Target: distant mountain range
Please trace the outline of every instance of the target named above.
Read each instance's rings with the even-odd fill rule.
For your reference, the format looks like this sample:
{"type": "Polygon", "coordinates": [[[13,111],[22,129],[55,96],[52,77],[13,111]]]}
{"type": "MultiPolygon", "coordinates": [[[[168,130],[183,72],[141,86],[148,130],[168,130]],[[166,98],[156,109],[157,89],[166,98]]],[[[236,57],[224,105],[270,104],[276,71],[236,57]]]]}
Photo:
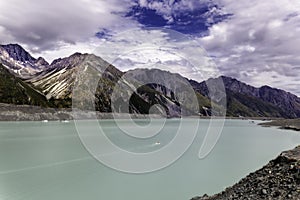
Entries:
{"type": "MultiPolygon", "coordinates": [[[[92,54],[86,54],[76,53],[68,57],[56,59],[50,65],[45,59],[32,57],[27,51],[17,44],[9,44],[7,45],[0,45],[0,103],[4,103],[22,105],[35,105],[45,107],[68,108],[72,107],[72,93],[77,75],[80,70],[84,70],[83,66],[91,66],[99,71],[102,75],[98,83],[97,89],[95,93],[95,106],[98,111],[105,112],[111,112],[111,96],[115,85],[125,73],[111,65],[101,58],[92,54]]],[[[157,69],[136,69],[144,77],[159,77],[165,80],[167,85],[174,84],[175,79],[163,78],[168,77],[176,76],[176,80],[187,80],[193,88],[198,99],[199,106],[200,110],[191,110],[191,114],[210,115],[219,115],[211,110],[211,103],[207,85],[217,80],[222,80],[226,89],[227,115],[237,117],[241,116],[248,117],[272,117],[295,118],[300,117],[300,100],[297,96],[285,91],[267,86],[258,88],[248,85],[233,78],[222,76],[215,79],[211,78],[206,81],[200,82],[189,80],[179,75],[157,69]]],[[[129,103],[129,113],[147,114],[152,105],[158,104],[166,110],[168,116],[173,117],[180,116],[180,99],[165,87],[158,84],[148,84],[141,87],[136,91],[130,91],[131,86],[129,83],[125,83],[129,89],[120,91],[121,96],[132,94],[129,103]]],[[[128,112],[126,109],[119,109],[119,112],[128,112]]],[[[134,69],[126,73],[135,73],[134,69]]]]}

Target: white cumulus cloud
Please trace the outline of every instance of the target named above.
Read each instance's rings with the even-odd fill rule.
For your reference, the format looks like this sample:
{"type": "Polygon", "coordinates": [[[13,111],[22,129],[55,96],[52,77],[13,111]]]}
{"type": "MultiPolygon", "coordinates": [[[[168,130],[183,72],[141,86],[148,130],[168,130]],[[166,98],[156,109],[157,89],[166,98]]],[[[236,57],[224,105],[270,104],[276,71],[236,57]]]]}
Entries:
{"type": "Polygon", "coordinates": [[[218,0],[219,4],[228,12],[234,14],[230,18],[209,28],[209,34],[205,37],[199,39],[201,43],[209,53],[210,55],[215,56],[215,60],[222,72],[226,75],[233,76],[256,86],[265,85],[270,85],[274,87],[278,87],[295,93],[300,95],[300,89],[296,88],[294,84],[288,84],[300,80],[300,58],[299,54],[300,50],[300,1],[284,0],[261,1],[257,0],[252,1],[244,0],[235,1],[229,0],[218,0]]]}

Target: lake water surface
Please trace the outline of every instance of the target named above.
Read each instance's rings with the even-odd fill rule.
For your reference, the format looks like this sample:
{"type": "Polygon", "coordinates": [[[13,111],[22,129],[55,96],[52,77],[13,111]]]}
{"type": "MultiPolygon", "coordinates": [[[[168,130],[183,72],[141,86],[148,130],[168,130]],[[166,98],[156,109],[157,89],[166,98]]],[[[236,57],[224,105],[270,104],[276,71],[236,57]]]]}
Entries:
{"type": "MultiPolygon", "coordinates": [[[[204,159],[198,159],[198,153],[210,120],[200,120],[201,125],[196,138],[189,150],[177,161],[169,167],[155,172],[144,174],[130,174],[117,171],[105,166],[91,156],[82,144],[77,133],[74,123],[50,122],[46,123],[38,122],[0,122],[0,200],[116,200],[186,200],[199,195],[216,193],[235,183],[243,177],[261,167],[284,150],[291,149],[300,143],[300,133],[292,131],[261,127],[247,120],[227,120],[220,138],[212,152],[204,159]]],[[[148,152],[162,147],[172,139],[178,127],[176,120],[169,120],[160,134],[147,140],[139,140],[131,138],[121,132],[112,120],[105,120],[100,123],[111,141],[122,148],[134,152],[148,152]],[[159,141],[160,145],[153,145],[159,141]]],[[[95,122],[86,122],[87,127],[95,122]]],[[[126,124],[126,119],[121,122],[126,124]]],[[[138,122],[143,123],[143,119],[138,122]]]]}

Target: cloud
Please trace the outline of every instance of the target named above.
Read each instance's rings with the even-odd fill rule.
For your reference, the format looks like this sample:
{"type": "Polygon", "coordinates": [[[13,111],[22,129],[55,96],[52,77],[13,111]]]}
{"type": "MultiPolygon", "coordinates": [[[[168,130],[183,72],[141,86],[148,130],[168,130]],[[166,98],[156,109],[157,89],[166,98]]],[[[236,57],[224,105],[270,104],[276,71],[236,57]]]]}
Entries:
{"type": "Polygon", "coordinates": [[[206,6],[212,2],[207,0],[202,1],[194,0],[182,0],[178,1],[172,0],[152,1],[142,0],[138,0],[138,5],[143,8],[147,8],[153,10],[154,10],[159,14],[168,19],[173,16],[177,14],[182,13],[188,11],[192,11],[197,10],[204,7],[208,7],[206,6]]]}
{"type": "Polygon", "coordinates": [[[102,28],[112,27],[124,22],[128,19],[122,18],[117,14],[113,14],[126,10],[130,3],[123,1],[111,0],[107,1],[79,0],[75,1],[71,0],[21,0],[12,0],[10,1],[1,1],[0,6],[0,23],[1,43],[6,43],[10,42],[24,44],[33,52],[40,52],[46,50],[58,48],[62,45],[67,44],[75,44],[78,42],[83,42],[89,40],[98,31],[102,28]],[[4,31],[7,37],[2,37],[4,31]]]}
{"type": "Polygon", "coordinates": [[[203,35],[207,32],[208,27],[225,19],[230,15],[224,12],[212,1],[206,0],[202,1],[196,0],[153,0],[138,0],[130,9],[126,16],[132,18],[136,20],[143,25],[150,27],[154,26],[165,27],[178,31],[182,33],[198,35],[203,35]]]}
{"type": "Polygon", "coordinates": [[[219,71],[216,68],[211,58],[208,57],[206,52],[205,52],[197,41],[175,31],[162,28],[153,29],[137,28],[127,30],[127,31],[115,33],[112,37],[103,39],[99,46],[93,53],[100,56],[118,68],[124,71],[136,68],[158,68],[175,73],[179,73],[184,76],[191,79],[202,81],[212,76],[220,75],[219,71]]]}
{"type": "Polygon", "coordinates": [[[279,0],[267,1],[255,0],[251,1],[245,0],[234,1],[230,0],[130,0],[59,0],[22,0],[11,0],[9,1],[0,1],[0,43],[19,43],[36,56],[44,56],[49,61],[59,57],[68,56],[74,52],[95,53],[109,61],[115,62],[120,68],[124,70],[134,67],[159,63],[169,70],[179,72],[193,79],[200,80],[208,75],[225,74],[239,79],[255,86],[270,85],[300,94],[297,84],[300,80],[300,2],[289,0],[279,0]],[[191,36],[194,40],[178,36],[181,34],[166,32],[164,27],[191,36]],[[205,51],[199,47],[203,46],[210,56],[216,62],[218,69],[214,66],[212,59],[207,56],[205,51]],[[149,31],[148,26],[153,26],[163,28],[149,31]],[[129,53],[139,48],[141,52],[129,53]],[[153,49],[145,52],[147,46],[153,49]],[[162,46],[171,48],[162,50],[162,46]]]}
{"type": "Polygon", "coordinates": [[[288,84],[291,82],[299,81],[300,68],[294,68],[300,66],[300,59],[299,55],[300,49],[300,17],[299,13],[300,7],[300,3],[288,0],[282,1],[281,0],[265,1],[256,0],[252,1],[243,0],[239,1],[219,0],[219,3],[225,11],[234,14],[230,18],[217,24],[212,25],[209,29],[209,35],[198,39],[210,55],[214,56],[218,66],[224,74],[235,77],[254,85],[270,85],[300,94],[300,89],[297,90],[293,84],[288,84]]]}

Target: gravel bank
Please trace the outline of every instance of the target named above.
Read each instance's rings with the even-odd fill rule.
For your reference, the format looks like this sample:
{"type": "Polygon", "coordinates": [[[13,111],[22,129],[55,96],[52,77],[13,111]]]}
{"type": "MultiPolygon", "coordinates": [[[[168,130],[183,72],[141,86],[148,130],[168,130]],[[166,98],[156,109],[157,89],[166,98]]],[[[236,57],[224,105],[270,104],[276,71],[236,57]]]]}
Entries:
{"type": "Polygon", "coordinates": [[[270,122],[261,123],[260,125],[265,126],[276,126],[282,129],[288,129],[293,130],[300,131],[300,119],[282,119],[278,120],[274,120],[270,122]]]}
{"type": "MultiPolygon", "coordinates": [[[[22,105],[18,105],[4,104],[0,103],[0,121],[40,121],[47,120],[52,121],[67,120],[72,120],[74,115],[72,109],[45,108],[36,106],[22,105]]],[[[82,112],[76,113],[76,119],[95,119],[95,113],[97,119],[125,119],[129,118],[144,119],[148,119],[149,117],[154,118],[160,118],[163,116],[152,114],[153,115],[133,114],[129,114],[131,115],[120,113],[103,113],[92,111],[82,112]]]]}
{"type": "Polygon", "coordinates": [[[279,199],[286,200],[284,199],[300,200],[300,146],[295,148],[295,149],[281,153],[277,158],[271,161],[265,166],[261,169],[255,172],[250,174],[246,177],[233,186],[228,188],[224,191],[216,195],[210,196],[205,195],[201,197],[196,197],[191,200],[218,200],[241,199],[246,200],[279,199]]]}

